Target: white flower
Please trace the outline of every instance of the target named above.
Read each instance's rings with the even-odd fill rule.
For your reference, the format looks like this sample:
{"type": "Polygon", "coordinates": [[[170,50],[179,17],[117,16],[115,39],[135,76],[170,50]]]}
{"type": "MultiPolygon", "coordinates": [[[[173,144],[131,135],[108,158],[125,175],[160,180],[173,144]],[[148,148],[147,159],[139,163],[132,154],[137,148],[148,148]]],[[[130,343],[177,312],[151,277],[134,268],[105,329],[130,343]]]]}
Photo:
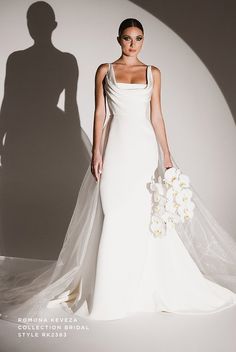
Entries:
{"type": "Polygon", "coordinates": [[[172,185],[171,185],[173,189],[174,192],[176,193],[180,191],[181,191],[182,187],[181,189],[181,185],[179,179],[175,179],[174,181],[173,179],[172,185]]]}
{"type": "Polygon", "coordinates": [[[189,208],[185,207],[181,207],[181,205],[178,209],[178,213],[180,217],[182,222],[186,222],[184,221],[191,219],[193,216],[193,210],[189,208]]]}
{"type": "Polygon", "coordinates": [[[178,179],[180,174],[180,170],[175,168],[176,167],[170,167],[172,168],[168,168],[165,172],[164,175],[164,179],[165,183],[170,184],[168,185],[172,185],[174,181],[178,179]]]}
{"type": "Polygon", "coordinates": [[[172,216],[173,214],[167,211],[161,216],[161,217],[164,222],[167,223],[169,221],[173,221],[173,217],[172,216]]]}
{"type": "Polygon", "coordinates": [[[175,199],[177,203],[181,205],[187,203],[191,200],[192,195],[192,191],[189,189],[185,188],[183,189],[177,194],[176,195],[175,199]]]}
{"type": "Polygon", "coordinates": [[[166,211],[171,213],[175,213],[176,211],[176,206],[177,206],[175,202],[175,201],[167,199],[165,207],[166,211]]]}
{"type": "Polygon", "coordinates": [[[153,213],[158,216],[160,216],[165,213],[165,206],[161,205],[158,204],[158,205],[153,206],[153,213]]]}
{"type": "Polygon", "coordinates": [[[180,217],[173,213],[166,212],[162,217],[163,220],[166,224],[166,229],[169,228],[173,228],[175,227],[175,223],[178,223],[180,221],[180,217]]]}
{"type": "Polygon", "coordinates": [[[166,192],[166,198],[169,200],[173,200],[175,195],[175,192],[171,186],[166,192]]]}
{"type": "Polygon", "coordinates": [[[150,188],[153,194],[153,199],[151,223],[151,231],[155,237],[161,237],[165,235],[168,228],[174,228],[177,223],[190,220],[193,216],[193,212],[195,205],[192,201],[192,192],[189,187],[190,183],[189,177],[181,173],[179,169],[173,167],[165,170],[163,181],[160,175],[158,177],[158,182],[155,181],[154,177],[152,177],[150,188]]]}
{"type": "Polygon", "coordinates": [[[160,193],[157,191],[156,190],[153,194],[154,200],[154,202],[158,203],[157,202],[163,203],[165,200],[165,196],[160,193]]]}
{"type": "Polygon", "coordinates": [[[177,211],[179,215],[180,215],[183,222],[184,222],[185,219],[189,219],[193,217],[193,211],[195,207],[195,205],[191,200],[188,202],[184,203],[178,207],[177,211]]]}
{"type": "Polygon", "coordinates": [[[150,186],[151,191],[156,191],[157,189],[156,183],[152,180],[150,186]]]}
{"type": "Polygon", "coordinates": [[[155,218],[153,215],[152,220],[153,220],[151,224],[151,229],[155,237],[160,236],[161,236],[165,235],[165,224],[161,220],[160,218],[156,216],[155,218]]]}
{"type": "Polygon", "coordinates": [[[164,187],[164,183],[163,185],[160,175],[158,178],[158,182],[155,182],[153,178],[150,186],[150,187],[152,191],[157,192],[161,195],[164,195],[164,191],[165,191],[164,187]]]}
{"type": "Polygon", "coordinates": [[[180,186],[183,188],[186,187],[186,188],[189,187],[190,181],[188,176],[183,174],[180,174],[179,177],[180,186]]]}

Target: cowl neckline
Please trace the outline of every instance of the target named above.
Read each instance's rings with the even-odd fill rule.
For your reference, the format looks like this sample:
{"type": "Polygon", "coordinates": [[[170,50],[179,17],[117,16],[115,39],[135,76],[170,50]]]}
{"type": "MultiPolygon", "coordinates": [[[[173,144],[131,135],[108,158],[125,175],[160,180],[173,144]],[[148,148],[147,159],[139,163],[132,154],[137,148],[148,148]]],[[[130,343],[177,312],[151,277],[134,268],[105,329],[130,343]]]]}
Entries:
{"type": "Polygon", "coordinates": [[[115,76],[114,69],[112,63],[109,63],[109,68],[107,74],[106,74],[107,76],[118,89],[138,89],[145,90],[150,86],[151,80],[150,74],[151,66],[152,65],[147,65],[147,84],[143,83],[133,83],[117,82],[115,76]],[[109,76],[108,74],[109,72],[109,76]]]}

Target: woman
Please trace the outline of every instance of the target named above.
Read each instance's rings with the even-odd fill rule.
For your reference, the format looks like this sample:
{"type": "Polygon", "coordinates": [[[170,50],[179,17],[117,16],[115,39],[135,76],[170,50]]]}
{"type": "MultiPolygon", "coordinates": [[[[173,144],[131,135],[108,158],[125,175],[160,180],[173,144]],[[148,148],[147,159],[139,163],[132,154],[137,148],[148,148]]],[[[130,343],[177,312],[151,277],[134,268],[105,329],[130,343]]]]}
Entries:
{"type": "Polygon", "coordinates": [[[67,311],[90,319],[107,320],[123,318],[136,312],[165,312],[183,314],[203,314],[216,312],[236,304],[236,294],[225,286],[235,288],[235,244],[230,237],[216,222],[193,191],[196,208],[193,221],[186,225],[180,224],[177,232],[174,228],[168,230],[167,235],[159,239],[152,235],[150,224],[152,201],[148,186],[156,170],[161,174],[173,165],[170,155],[160,101],[160,70],[154,66],[144,64],[138,58],[144,39],[144,31],[140,21],[129,18],[120,23],[118,40],[122,51],[121,57],[113,63],[103,64],[98,67],[96,74],[95,114],[91,166],[86,173],[60,255],[56,263],[49,264],[49,269],[43,269],[39,276],[22,288],[15,285],[16,289],[8,289],[3,306],[3,318],[14,321],[17,315],[31,316],[41,316],[44,308],[61,307],[67,311]],[[160,167],[161,155],[157,141],[162,147],[163,159],[160,167]],[[103,123],[108,107],[110,114],[108,120],[103,123]],[[14,307],[8,307],[14,298],[18,299],[14,307]],[[225,242],[218,239],[223,235],[225,242]]]}

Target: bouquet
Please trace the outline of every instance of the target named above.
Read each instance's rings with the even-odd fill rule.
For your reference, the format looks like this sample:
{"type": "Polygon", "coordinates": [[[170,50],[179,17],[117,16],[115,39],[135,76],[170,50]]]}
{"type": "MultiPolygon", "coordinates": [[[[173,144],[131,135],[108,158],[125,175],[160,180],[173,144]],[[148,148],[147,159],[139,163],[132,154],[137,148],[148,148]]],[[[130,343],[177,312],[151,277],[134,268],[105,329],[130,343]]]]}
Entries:
{"type": "Polygon", "coordinates": [[[190,189],[189,177],[181,173],[180,169],[172,167],[165,171],[163,180],[159,175],[157,181],[152,177],[150,188],[152,193],[153,201],[151,220],[151,231],[155,237],[161,237],[165,236],[169,228],[174,228],[177,223],[188,221],[193,217],[193,212],[195,205],[192,201],[192,192],[190,189]]]}

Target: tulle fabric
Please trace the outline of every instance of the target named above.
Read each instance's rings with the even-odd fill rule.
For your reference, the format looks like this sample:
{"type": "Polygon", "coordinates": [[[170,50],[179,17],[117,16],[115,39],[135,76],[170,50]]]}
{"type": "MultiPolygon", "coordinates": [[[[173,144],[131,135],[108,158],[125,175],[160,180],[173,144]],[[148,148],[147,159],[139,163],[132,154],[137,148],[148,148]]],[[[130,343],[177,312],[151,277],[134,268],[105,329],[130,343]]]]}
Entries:
{"type": "MultiPolygon", "coordinates": [[[[91,300],[94,287],[96,262],[98,248],[103,221],[103,214],[99,190],[99,182],[96,182],[90,170],[89,165],[80,188],[76,204],[58,259],[54,261],[8,257],[1,256],[0,261],[0,308],[1,318],[13,322],[18,322],[18,317],[43,318],[45,309],[50,306],[50,300],[57,301],[75,298],[70,306],[70,312],[76,311],[81,306],[91,300]]],[[[204,204],[191,183],[190,185],[193,195],[192,199],[195,203],[194,216],[190,222],[176,225],[176,229],[181,239],[192,257],[205,277],[231,290],[236,293],[236,240],[220,226],[204,204]]],[[[112,116],[106,119],[103,129],[102,138],[102,150],[104,156],[112,116]]],[[[155,171],[155,176],[164,176],[163,158],[158,140],[159,162],[155,171]]],[[[91,143],[81,127],[81,136],[91,158],[91,143]]],[[[173,166],[179,168],[178,164],[171,155],[173,166]]],[[[186,170],[181,170],[184,174],[186,170]]]]}
{"type": "MultiPolygon", "coordinates": [[[[31,318],[38,317],[43,317],[43,311],[47,306],[49,301],[62,293],[69,295],[78,286],[81,277],[88,279],[88,290],[92,287],[91,275],[92,269],[92,263],[85,262],[91,254],[92,258],[96,258],[96,243],[99,239],[103,217],[99,191],[99,181],[97,184],[90,170],[89,164],[79,191],[75,208],[68,227],[65,238],[58,259],[55,261],[21,258],[7,257],[1,256],[0,261],[0,308],[1,318],[13,322],[18,322],[18,317],[27,317],[31,318]]],[[[102,136],[102,150],[104,151],[108,136],[111,119],[107,119],[106,123],[104,124],[102,136]]],[[[91,159],[91,152],[92,146],[89,139],[81,126],[81,137],[91,159]]],[[[85,294],[86,286],[84,284],[83,293],[85,294]]]]}

